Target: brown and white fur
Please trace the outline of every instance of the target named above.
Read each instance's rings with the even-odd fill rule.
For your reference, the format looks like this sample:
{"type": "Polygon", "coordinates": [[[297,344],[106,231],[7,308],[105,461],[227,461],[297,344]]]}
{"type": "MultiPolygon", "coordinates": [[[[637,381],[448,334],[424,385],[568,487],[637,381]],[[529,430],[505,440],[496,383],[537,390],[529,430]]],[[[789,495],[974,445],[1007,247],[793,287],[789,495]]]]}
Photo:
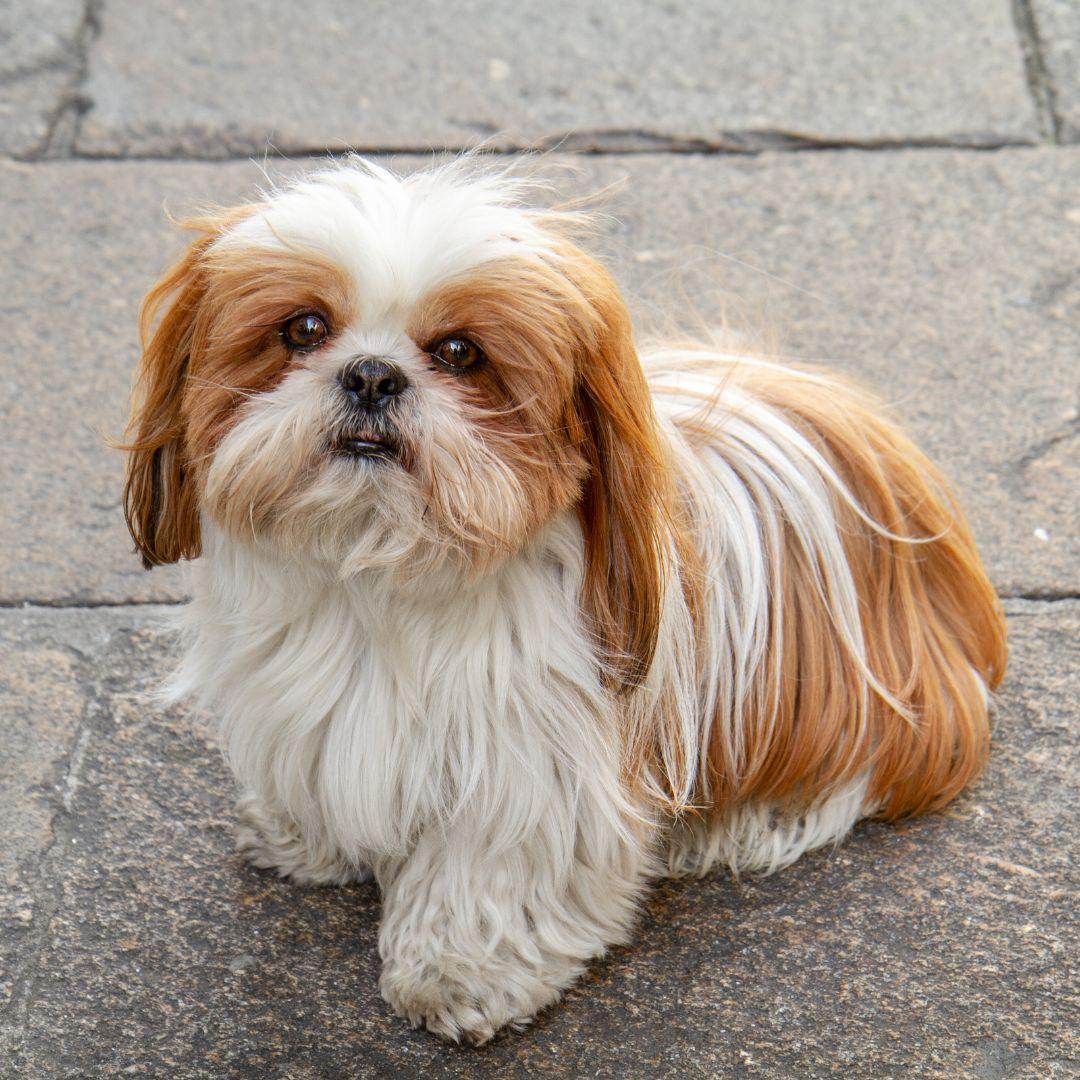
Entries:
{"type": "Polygon", "coordinates": [[[1002,616],[969,531],[936,470],[863,393],[836,376],[691,347],[640,354],[614,280],[574,243],[578,214],[527,209],[528,186],[466,160],[404,178],[354,158],[240,208],[191,222],[198,237],[147,297],[124,502],[132,534],[147,566],[193,558],[193,598],[180,616],[187,650],[171,691],[214,708],[241,789],[239,847],[253,862],[304,883],[340,883],[372,873],[383,893],[381,992],[399,1014],[449,1038],[480,1042],[531,1019],[612,944],[628,941],[647,881],[661,874],[778,870],[810,849],[839,841],[861,817],[891,818],[941,807],[977,774],[988,753],[987,693],[1002,677],[1006,656],[1002,616]],[[394,396],[362,401],[342,387],[344,369],[377,361],[394,372],[394,396]],[[289,347],[282,331],[314,313],[326,339],[312,348],[289,347]],[[448,339],[451,354],[481,357],[464,369],[442,362],[448,339]]]}

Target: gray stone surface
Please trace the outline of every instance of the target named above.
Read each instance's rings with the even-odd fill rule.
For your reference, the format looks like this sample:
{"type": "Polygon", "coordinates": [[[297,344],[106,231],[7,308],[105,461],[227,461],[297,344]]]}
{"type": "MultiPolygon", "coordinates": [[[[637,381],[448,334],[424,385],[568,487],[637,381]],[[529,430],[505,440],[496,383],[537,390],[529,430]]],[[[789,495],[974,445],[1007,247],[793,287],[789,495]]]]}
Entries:
{"type": "Polygon", "coordinates": [[[616,232],[618,259],[644,322],[659,322],[692,304],[706,324],[721,319],[744,334],[748,346],[796,358],[820,360],[851,372],[885,399],[956,483],[996,585],[1007,594],[1080,592],[1080,308],[1080,283],[1074,254],[1080,247],[1080,204],[1076,182],[1080,153],[1050,150],[973,155],[934,151],[896,155],[781,155],[751,162],[661,159],[646,166],[624,161],[608,168],[629,174],[614,206],[623,223],[616,232]]]}
{"type": "MultiPolygon", "coordinates": [[[[1080,5],[1074,0],[755,1],[505,4],[319,0],[0,0],[0,885],[0,1077],[466,1077],[1063,1078],[1080,1075],[1077,837],[1080,833],[1080,222],[1080,145],[965,153],[955,148],[1080,141],[1080,5]],[[602,151],[565,176],[561,156],[547,159],[559,188],[576,194],[625,181],[606,201],[599,245],[625,286],[641,330],[670,335],[722,324],[750,349],[831,362],[876,388],[955,480],[1000,592],[1055,601],[1006,600],[1012,649],[987,775],[944,814],[895,826],[863,825],[838,851],[817,853],[774,878],[664,883],[650,899],[635,943],[609,956],[530,1030],[475,1051],[447,1047],[399,1022],[377,995],[379,896],[373,887],[303,890],[247,867],[231,852],[232,788],[208,718],[185,708],[162,710],[151,697],[176,648],[159,625],[186,588],[178,568],[141,572],[119,512],[121,457],[103,442],[122,430],[140,298],[179,243],[164,215],[249,197],[263,178],[255,163],[29,161],[69,156],[227,158],[356,146],[394,150],[466,146],[484,138],[494,147],[554,146],[602,151]],[[819,151],[704,156],[656,150],[819,151]]],[[[420,153],[395,159],[406,171],[429,159],[420,153]]],[[[275,176],[300,167],[273,159],[275,176]]]]}
{"type": "MultiPolygon", "coordinates": [[[[559,180],[579,191],[626,179],[612,201],[605,247],[643,324],[685,320],[692,304],[706,324],[722,318],[746,332],[748,345],[829,361],[858,375],[884,395],[958,483],[997,586],[1010,594],[1077,592],[1078,551],[1080,283],[1071,269],[1080,235],[1079,150],[1029,150],[982,154],[936,151],[878,154],[822,153],[733,157],[639,156],[578,159],[577,175],[559,180]]],[[[9,162],[0,164],[7,213],[0,215],[0,309],[6,328],[0,340],[0,455],[7,466],[0,476],[0,600],[93,603],[176,599],[184,590],[176,569],[143,573],[131,553],[119,511],[120,455],[105,448],[101,434],[122,430],[128,381],[136,356],[137,301],[178,243],[163,214],[247,197],[263,178],[254,164],[66,163],[33,165],[9,162]]]]}
{"type": "Polygon", "coordinates": [[[120,516],[121,463],[119,454],[106,448],[105,437],[122,434],[127,390],[136,354],[138,299],[162,265],[162,255],[173,241],[161,205],[170,187],[151,175],[125,177],[123,170],[0,162],[5,211],[0,217],[0,315],[9,329],[0,341],[0,456],[6,465],[0,476],[0,539],[10,547],[0,559],[0,598],[5,601],[90,602],[181,596],[174,571],[148,577],[138,571],[120,516]]]}
{"type": "Polygon", "coordinates": [[[353,146],[392,149],[466,145],[488,137],[503,145],[549,143],[568,136],[576,145],[665,145],[672,139],[739,145],[740,135],[754,145],[793,140],[954,140],[971,143],[1037,139],[1038,132],[1008,0],[916,0],[887,4],[720,0],[706,4],[556,0],[543,4],[378,0],[361,4],[338,0],[310,3],[195,0],[109,0],[84,89],[91,104],[76,145],[87,154],[224,156],[276,148],[296,151],[353,146]]]}
{"type": "Polygon", "coordinates": [[[1063,142],[1080,142],[1080,5],[1074,0],[1030,0],[1036,28],[1051,88],[1051,102],[1059,123],[1059,135],[1063,142]]]}
{"type": "Polygon", "coordinates": [[[58,112],[75,90],[82,66],[80,35],[83,27],[85,0],[5,0],[0,7],[0,154],[32,155],[44,149],[58,112]]]}
{"type": "Polygon", "coordinates": [[[93,627],[73,626],[60,638],[54,633],[38,634],[33,618],[10,613],[0,621],[0,714],[3,718],[3,739],[0,754],[0,821],[4,822],[0,854],[0,956],[0,1006],[8,1006],[15,988],[16,956],[28,939],[38,903],[38,888],[41,865],[57,841],[52,826],[56,801],[70,800],[73,793],[66,766],[75,745],[86,704],[83,631],[93,627]]]}
{"type": "Polygon", "coordinates": [[[53,765],[34,799],[49,811],[55,837],[29,920],[0,923],[18,994],[2,1015],[14,1075],[219,1077],[524,1076],[1053,1078],[1077,1075],[1076,863],[1080,603],[1008,603],[1013,657],[997,714],[991,765],[984,778],[946,813],[893,826],[864,825],[837,851],[816,853],[771,879],[726,877],[662,885],[650,900],[635,943],[593,966],[585,980],[523,1035],[502,1037],[480,1052],[447,1047],[397,1021],[376,993],[378,894],[372,886],[319,890],[297,888],[245,866],[230,850],[231,785],[203,718],[184,710],[161,711],[145,697],[168,666],[172,646],[153,627],[158,609],[0,612],[0,637],[16,644],[1,663],[17,697],[30,668],[47,672],[32,694],[38,705],[14,713],[19,739],[54,738],[55,716],[83,715],[57,790],[53,765]],[[82,680],[48,674],[50,656],[74,657],[82,680]]]}

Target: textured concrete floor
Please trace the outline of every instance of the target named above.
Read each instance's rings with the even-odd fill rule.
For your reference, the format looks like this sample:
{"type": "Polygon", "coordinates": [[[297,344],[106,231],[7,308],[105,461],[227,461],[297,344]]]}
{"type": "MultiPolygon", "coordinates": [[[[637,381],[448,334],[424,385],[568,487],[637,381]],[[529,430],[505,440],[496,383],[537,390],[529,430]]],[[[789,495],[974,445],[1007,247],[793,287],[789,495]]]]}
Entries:
{"type": "Polygon", "coordinates": [[[0,821],[0,1076],[331,1077],[433,1076],[1066,1077],[1080,1074],[1076,845],[1080,650],[1080,11],[1074,0],[700,3],[349,3],[239,0],[10,0],[0,7],[0,821]],[[182,571],[142,572],[131,554],[119,511],[120,462],[101,439],[122,425],[139,298],[177,244],[163,215],[248,196],[269,168],[284,177],[326,147],[389,153],[402,170],[423,164],[428,148],[462,148],[483,136],[499,151],[557,146],[571,193],[619,182],[599,244],[625,285],[641,327],[722,319],[786,356],[829,360],[875,387],[955,479],[1008,612],[1014,659],[996,711],[993,758],[985,778],[944,814],[895,826],[863,825],[838,851],[817,853],[772,879],[683,881],[656,890],[634,945],[611,954],[530,1030],[477,1051],[448,1048],[396,1020],[376,992],[378,895],[371,887],[305,891],[249,869],[230,852],[231,784],[214,742],[212,717],[158,708],[149,695],[174,655],[162,618],[185,593],[182,571]]]}

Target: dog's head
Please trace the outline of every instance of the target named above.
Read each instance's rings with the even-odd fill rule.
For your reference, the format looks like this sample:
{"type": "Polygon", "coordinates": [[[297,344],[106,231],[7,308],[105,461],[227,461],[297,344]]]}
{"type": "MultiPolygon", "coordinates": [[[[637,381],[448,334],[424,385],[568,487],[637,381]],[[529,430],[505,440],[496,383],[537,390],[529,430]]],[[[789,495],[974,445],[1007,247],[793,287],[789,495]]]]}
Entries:
{"type": "Polygon", "coordinates": [[[199,555],[201,521],[208,518],[237,541],[324,563],[342,576],[379,565],[409,576],[450,557],[468,575],[521,550],[540,527],[561,511],[577,510],[585,537],[586,571],[582,597],[600,637],[627,675],[648,663],[657,632],[669,475],[625,306],[610,275],[569,239],[568,215],[527,209],[515,181],[464,162],[403,178],[354,159],[247,206],[189,222],[199,235],[146,298],[143,314],[144,345],[131,420],[125,506],[131,532],[147,566],[199,555]]]}

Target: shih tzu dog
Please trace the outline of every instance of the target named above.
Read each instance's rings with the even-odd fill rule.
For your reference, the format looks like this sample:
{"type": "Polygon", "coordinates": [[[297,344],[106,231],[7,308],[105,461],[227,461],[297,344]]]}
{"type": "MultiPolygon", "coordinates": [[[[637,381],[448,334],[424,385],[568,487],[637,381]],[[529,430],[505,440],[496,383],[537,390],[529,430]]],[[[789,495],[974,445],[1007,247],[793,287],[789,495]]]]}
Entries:
{"type": "Polygon", "coordinates": [[[647,883],[661,874],[778,870],[809,850],[839,841],[861,817],[894,818],[943,806],[979,771],[988,750],[988,694],[1004,674],[1003,617],[969,532],[939,473],[865,394],[833,375],[690,346],[641,354],[614,279],[578,246],[580,212],[529,208],[530,186],[468,159],[404,178],[354,158],[241,207],[189,222],[198,235],[145,300],[144,342],[127,445],[126,519],[146,566],[193,558],[193,598],[180,615],[187,650],[171,691],[199,700],[219,714],[228,758],[241,786],[239,846],[252,862],[303,883],[342,883],[372,874],[383,892],[381,993],[400,1015],[446,1037],[481,1043],[505,1026],[523,1026],[611,945],[628,941],[647,883]]]}

